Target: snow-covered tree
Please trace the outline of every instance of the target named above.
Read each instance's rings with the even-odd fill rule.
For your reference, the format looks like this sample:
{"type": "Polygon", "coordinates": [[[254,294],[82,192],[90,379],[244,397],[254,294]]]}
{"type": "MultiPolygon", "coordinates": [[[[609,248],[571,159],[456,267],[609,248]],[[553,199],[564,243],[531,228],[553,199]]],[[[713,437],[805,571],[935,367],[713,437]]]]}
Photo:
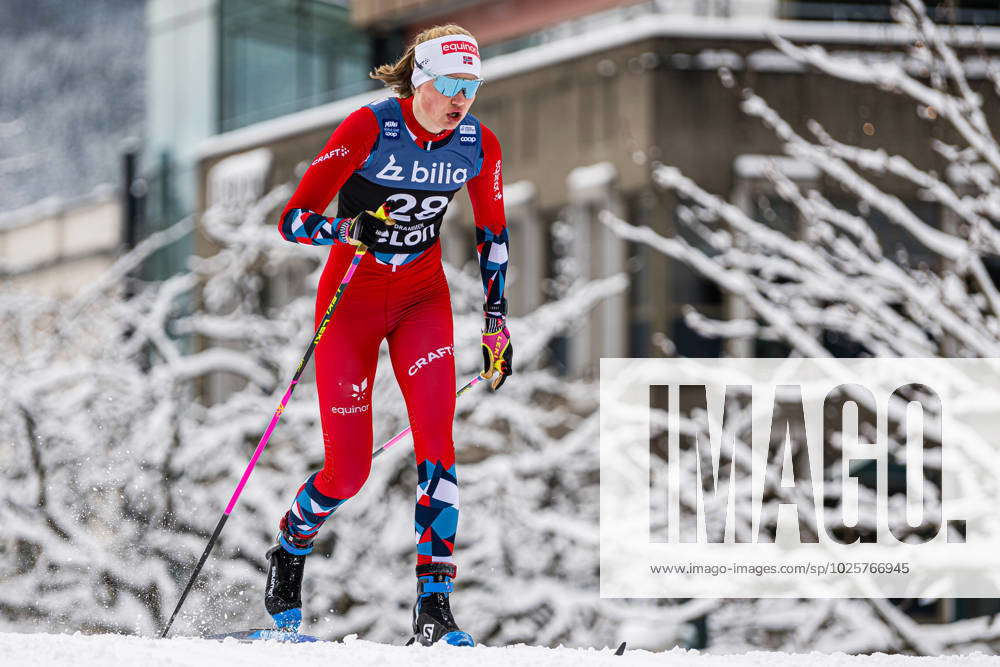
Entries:
{"type": "MultiPolygon", "coordinates": [[[[830,359],[839,356],[933,357],[996,357],[1000,348],[1000,296],[993,273],[1000,250],[1000,148],[993,130],[1000,116],[1000,65],[970,50],[960,57],[946,28],[931,22],[921,0],[906,0],[894,7],[894,19],[912,35],[907,50],[897,54],[838,53],[773,37],[776,48],[797,63],[840,80],[862,84],[911,100],[920,117],[946,125],[953,142],[928,137],[932,150],[949,165],[944,174],[902,156],[844,143],[813,119],[807,122],[808,135],[750,88],[741,87],[735,72],[720,68],[721,84],[740,92],[743,111],[766,125],[780,141],[786,157],[762,161],[776,201],[794,218],[779,226],[778,205],[760,215],[705,190],[672,165],[653,165],[654,182],[679,196],[679,233],[670,237],[630,223],[606,210],[601,219],[624,239],[643,243],[716,283],[726,293],[733,318],[718,321],[689,307],[685,321],[703,336],[727,340],[730,352],[748,351],[747,341],[777,341],[794,356],[830,359]],[[900,182],[940,211],[940,225],[931,224],[884,186],[888,178],[900,182]],[[838,189],[839,200],[795,176],[795,165],[802,165],[838,189]],[[973,73],[985,78],[985,86],[969,82],[973,73]]],[[[744,649],[748,644],[789,650],[904,651],[922,654],[996,650],[997,625],[992,615],[943,625],[920,625],[886,599],[862,600],[750,600],[722,603],[710,619],[713,648],[744,649]]],[[[890,453],[900,460],[904,440],[896,418],[890,424],[890,453]]],[[[993,471],[993,450],[987,447],[969,457],[969,464],[993,471]]],[[[695,469],[696,457],[689,450],[681,464],[695,469]]],[[[735,434],[742,447],[749,441],[746,431],[735,434]]],[[[768,498],[775,504],[783,499],[777,491],[768,498]]]]}

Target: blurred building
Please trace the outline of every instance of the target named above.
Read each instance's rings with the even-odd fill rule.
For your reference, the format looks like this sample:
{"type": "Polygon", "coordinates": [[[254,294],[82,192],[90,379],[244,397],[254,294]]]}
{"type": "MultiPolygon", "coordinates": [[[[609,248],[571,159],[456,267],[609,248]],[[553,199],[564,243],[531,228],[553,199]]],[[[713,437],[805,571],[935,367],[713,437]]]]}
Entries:
{"type": "Polygon", "coordinates": [[[96,0],[86,3],[67,3],[56,0],[41,0],[29,3],[0,3],[0,41],[5,47],[0,69],[0,198],[5,208],[0,213],[0,279],[3,288],[26,295],[61,297],[72,295],[106,269],[130,239],[129,213],[137,210],[122,188],[123,165],[135,165],[121,157],[133,150],[143,124],[144,33],[142,0],[96,0]]]}
{"type": "MultiPolygon", "coordinates": [[[[499,135],[504,151],[505,198],[512,242],[508,293],[514,315],[531,310],[549,296],[557,259],[566,256],[580,279],[627,271],[632,279],[627,294],[602,304],[569,339],[553,347],[553,361],[572,374],[594,373],[600,356],[690,355],[786,356],[788,349],[780,343],[749,339],[722,344],[690,328],[683,314],[689,304],[713,318],[747,317],[747,309],[700,275],[642,246],[622,243],[596,217],[606,207],[629,220],[702,245],[677,219],[680,201],[653,183],[651,165],[671,164],[712,193],[721,194],[757,219],[788,231],[800,226],[788,205],[775,195],[765,172],[773,165],[800,184],[818,188],[834,202],[848,201],[838,187],[824,182],[815,168],[784,156],[772,132],[740,111],[741,89],[752,87],[802,134],[808,119],[817,119],[832,135],[860,147],[879,147],[943,174],[947,164],[929,148],[929,137],[948,140],[947,132],[928,115],[918,116],[911,101],[867,86],[853,85],[803,68],[773,47],[769,34],[879,61],[906,47],[906,34],[889,20],[890,3],[772,0],[368,0],[147,0],[148,78],[148,126],[144,168],[149,180],[146,232],[217,203],[257,198],[279,183],[295,183],[340,121],[353,110],[388,93],[365,75],[376,65],[395,59],[412,35],[431,25],[457,21],[479,38],[487,81],[472,111],[499,135]],[[570,226],[569,244],[556,243],[549,232],[556,220],[570,226]]],[[[1000,46],[1000,13],[992,0],[956,0],[929,9],[938,21],[951,22],[965,56],[991,56],[1000,46]]],[[[446,259],[459,266],[474,261],[473,228],[464,191],[451,207],[443,242],[446,259]]],[[[940,211],[905,184],[886,182],[884,187],[933,225],[947,224],[940,211]]],[[[302,292],[294,270],[269,293],[279,300],[302,292]]],[[[162,275],[183,261],[187,248],[179,246],[148,273],[162,275]]],[[[857,350],[819,333],[837,354],[854,355],[857,350]]],[[[871,217],[891,245],[894,230],[886,221],[871,217]]],[[[982,66],[972,73],[974,86],[989,86],[982,66]]],[[[920,248],[906,248],[919,261],[920,248]]]]}
{"type": "MultiPolygon", "coordinates": [[[[203,209],[224,192],[260,193],[278,182],[295,182],[341,119],[354,109],[386,94],[364,75],[375,65],[395,58],[409,38],[427,26],[456,21],[477,35],[483,50],[486,84],[472,110],[501,138],[512,249],[509,295],[515,315],[543,302],[557,255],[573,256],[580,278],[630,271],[630,292],[601,306],[567,344],[556,349],[556,361],[572,373],[593,372],[600,356],[646,356],[665,353],[710,357],[725,352],[717,341],[701,337],[686,325],[681,310],[690,303],[712,317],[742,315],[741,304],[726,301],[714,284],[646,249],[621,243],[595,217],[606,206],[632,221],[675,234],[676,199],[653,184],[649,167],[656,161],[671,164],[705,187],[773,225],[797,225],[770,187],[763,171],[781,148],[770,131],[740,112],[740,87],[751,86],[797,127],[814,117],[836,136],[862,146],[879,146],[938,169],[944,166],[919,137],[942,133],[901,98],[804,70],[774,48],[767,33],[877,58],[906,45],[902,31],[889,24],[889,3],[794,2],[789,0],[549,0],[358,0],[352,3],[318,0],[149,0],[151,143],[169,152],[185,182],[176,186],[185,209],[203,209]],[[571,246],[556,248],[547,231],[557,219],[573,226],[571,246]],[[720,67],[733,74],[738,85],[728,88],[720,82],[720,67]],[[655,333],[664,332],[673,343],[657,347],[655,333]]],[[[469,207],[463,193],[457,199],[443,239],[447,259],[459,265],[474,259],[469,207]]],[[[965,0],[932,9],[939,20],[980,25],[1000,23],[1000,12],[990,0],[965,0]]],[[[1000,48],[1000,31],[959,26],[957,35],[980,51],[1000,48]]],[[[780,345],[748,340],[732,343],[728,353],[761,356],[787,354],[780,345]]],[[[917,193],[899,187],[895,192],[933,223],[940,224],[938,211],[917,201],[917,193]]],[[[811,168],[785,158],[779,162],[793,179],[817,180],[811,168]]]]}
{"type": "Polygon", "coordinates": [[[113,262],[123,243],[123,218],[117,194],[111,187],[101,187],[88,196],[66,200],[51,198],[0,216],[0,271],[6,288],[15,292],[55,298],[71,296],[82,286],[94,282],[113,262]]]}

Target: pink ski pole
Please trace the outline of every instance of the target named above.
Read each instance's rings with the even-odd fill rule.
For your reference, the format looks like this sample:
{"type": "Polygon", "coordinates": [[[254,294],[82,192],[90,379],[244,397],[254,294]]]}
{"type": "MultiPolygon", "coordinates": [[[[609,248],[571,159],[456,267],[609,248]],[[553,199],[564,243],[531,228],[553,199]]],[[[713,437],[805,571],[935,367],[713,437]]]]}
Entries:
{"type": "MultiPolygon", "coordinates": [[[[412,431],[412,427],[408,427],[402,431],[373,452],[372,456],[373,460],[383,453],[389,448],[401,440],[412,431]]],[[[456,394],[456,398],[460,397],[481,381],[484,379],[480,373],[458,390],[456,394]]]]}
{"type": "MultiPolygon", "coordinates": [[[[196,580],[222,530],[234,508],[251,474],[283,412],[304,369],[330,321],[335,310],[364,255],[367,251],[367,245],[358,244],[350,265],[318,326],[314,336],[299,364],[288,388],[276,409],[218,523],[174,609],[172,614],[162,631],[160,637],[165,638],[196,580]]],[[[388,215],[391,209],[387,202],[381,206],[376,215],[392,225],[388,215]]]]}

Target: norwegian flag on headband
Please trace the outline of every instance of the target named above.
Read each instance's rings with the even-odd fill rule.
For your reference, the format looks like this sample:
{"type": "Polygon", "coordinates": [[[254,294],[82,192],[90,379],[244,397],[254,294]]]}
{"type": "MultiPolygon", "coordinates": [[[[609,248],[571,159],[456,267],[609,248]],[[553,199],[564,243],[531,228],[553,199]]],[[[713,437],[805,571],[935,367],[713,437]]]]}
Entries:
{"type": "Polygon", "coordinates": [[[474,63],[473,57],[468,55],[464,55],[462,58],[463,62],[463,64],[468,65],[473,65],[474,63]]]}

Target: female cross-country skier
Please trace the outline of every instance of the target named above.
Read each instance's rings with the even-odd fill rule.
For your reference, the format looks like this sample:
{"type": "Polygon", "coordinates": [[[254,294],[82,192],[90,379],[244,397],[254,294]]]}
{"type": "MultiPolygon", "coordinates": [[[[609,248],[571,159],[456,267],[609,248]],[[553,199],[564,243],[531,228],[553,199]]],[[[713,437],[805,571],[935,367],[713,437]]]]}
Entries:
{"type": "Polygon", "coordinates": [[[448,606],[456,570],[453,560],[459,505],[452,431],[456,388],[450,294],[442,267],[439,234],[446,207],[462,185],[468,185],[476,226],[476,243],[485,296],[483,337],[484,374],[495,391],[512,372],[512,349],[506,325],[505,276],[508,260],[508,238],[502,200],[501,149],[495,134],[468,112],[482,82],[477,41],[462,27],[447,24],[421,32],[396,63],[381,66],[371,73],[399,95],[355,110],[335,130],[306,173],[280,218],[280,234],[290,242],[332,246],[318,288],[315,316],[319,322],[360,244],[369,247],[314,353],[325,450],[325,465],[303,483],[280,522],[278,542],[270,551],[264,604],[280,629],[297,630],[302,620],[301,585],[305,559],[322,524],[362,487],[370,471],[373,442],[371,391],[381,341],[387,339],[393,369],[405,400],[412,430],[419,481],[415,512],[417,598],[413,613],[414,639],[428,645],[441,638],[455,645],[473,645],[472,637],[459,629],[448,606]],[[384,202],[390,204],[392,224],[374,213],[384,202]],[[339,192],[337,217],[324,217],[325,209],[339,192]]]}

